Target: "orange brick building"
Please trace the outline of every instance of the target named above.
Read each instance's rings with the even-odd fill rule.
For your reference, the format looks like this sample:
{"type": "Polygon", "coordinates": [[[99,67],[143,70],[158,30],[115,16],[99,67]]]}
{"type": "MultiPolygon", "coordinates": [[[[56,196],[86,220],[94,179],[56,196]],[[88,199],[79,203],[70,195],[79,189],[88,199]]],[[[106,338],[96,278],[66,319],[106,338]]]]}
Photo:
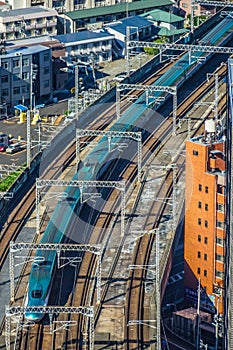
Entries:
{"type": "Polygon", "coordinates": [[[185,272],[185,287],[190,291],[196,292],[199,278],[201,282],[201,287],[205,289],[208,296],[220,313],[224,311],[223,299],[224,295],[223,291],[224,287],[225,233],[225,194],[226,190],[225,155],[225,141],[218,135],[215,122],[212,120],[207,120],[205,126],[205,132],[203,136],[196,137],[186,142],[185,209],[185,225],[184,248],[185,272]]]}

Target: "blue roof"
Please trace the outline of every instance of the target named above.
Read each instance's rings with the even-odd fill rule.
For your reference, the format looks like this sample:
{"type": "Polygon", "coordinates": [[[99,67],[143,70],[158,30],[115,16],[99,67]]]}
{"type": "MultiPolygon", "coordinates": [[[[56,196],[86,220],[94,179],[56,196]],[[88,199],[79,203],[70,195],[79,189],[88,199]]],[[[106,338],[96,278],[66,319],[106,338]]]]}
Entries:
{"type": "Polygon", "coordinates": [[[7,49],[7,50],[6,54],[0,55],[1,59],[2,58],[14,57],[21,54],[24,55],[29,55],[38,53],[44,51],[49,50],[51,49],[47,47],[42,45],[37,45],[33,46],[34,45],[30,46],[24,46],[17,48],[11,48],[7,49]]]}
{"type": "Polygon", "coordinates": [[[25,106],[21,104],[15,106],[13,107],[23,112],[29,109],[25,106]]]}
{"type": "Polygon", "coordinates": [[[135,28],[130,28],[130,32],[132,33],[137,32],[137,28],[139,29],[150,26],[152,26],[152,23],[146,19],[141,17],[142,16],[133,16],[131,17],[125,18],[118,21],[114,23],[106,24],[106,28],[110,27],[115,30],[123,34],[126,34],[126,27],[128,26],[133,27],[137,27],[135,28]]]}
{"type": "Polygon", "coordinates": [[[81,41],[87,40],[100,39],[108,37],[113,37],[114,39],[114,36],[113,36],[107,32],[102,30],[103,31],[93,32],[95,31],[83,30],[85,31],[81,31],[73,33],[58,35],[53,37],[61,42],[66,43],[81,41]]]}

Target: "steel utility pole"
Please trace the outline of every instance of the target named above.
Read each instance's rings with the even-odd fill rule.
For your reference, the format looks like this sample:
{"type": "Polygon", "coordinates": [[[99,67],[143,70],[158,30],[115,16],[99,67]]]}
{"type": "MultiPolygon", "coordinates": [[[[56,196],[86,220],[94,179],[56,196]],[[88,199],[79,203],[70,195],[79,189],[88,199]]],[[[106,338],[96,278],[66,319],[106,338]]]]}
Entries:
{"type": "Polygon", "coordinates": [[[76,62],[75,67],[75,110],[76,118],[78,121],[79,115],[79,105],[78,107],[79,100],[78,102],[79,94],[79,69],[78,62],[76,62]]]}
{"type": "Polygon", "coordinates": [[[30,126],[30,116],[31,112],[29,108],[27,111],[27,117],[26,121],[27,127],[27,168],[31,169],[30,168],[30,161],[31,143],[30,126]]]}
{"type": "Polygon", "coordinates": [[[201,286],[200,277],[198,280],[198,296],[197,313],[197,319],[196,328],[197,332],[196,337],[196,349],[199,350],[200,340],[200,304],[201,290],[201,286]]]}

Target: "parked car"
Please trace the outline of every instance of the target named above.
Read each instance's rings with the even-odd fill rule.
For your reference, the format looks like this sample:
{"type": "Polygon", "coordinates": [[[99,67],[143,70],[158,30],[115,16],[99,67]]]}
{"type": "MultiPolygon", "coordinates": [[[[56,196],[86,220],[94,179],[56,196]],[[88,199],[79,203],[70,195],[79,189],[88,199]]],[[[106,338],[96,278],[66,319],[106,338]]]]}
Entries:
{"type": "Polygon", "coordinates": [[[9,145],[10,146],[6,148],[6,153],[11,153],[9,154],[15,153],[21,150],[22,148],[20,144],[18,143],[13,143],[9,145]]]}
{"type": "Polygon", "coordinates": [[[5,144],[0,144],[0,152],[5,152],[7,147],[5,144]]]}
{"type": "Polygon", "coordinates": [[[117,82],[121,82],[122,81],[127,77],[126,73],[119,73],[121,74],[117,74],[112,80],[117,82]]]}
{"type": "Polygon", "coordinates": [[[67,115],[64,121],[64,124],[66,124],[72,121],[72,119],[73,121],[75,117],[75,113],[73,112],[72,112],[68,115],[67,115]]]}

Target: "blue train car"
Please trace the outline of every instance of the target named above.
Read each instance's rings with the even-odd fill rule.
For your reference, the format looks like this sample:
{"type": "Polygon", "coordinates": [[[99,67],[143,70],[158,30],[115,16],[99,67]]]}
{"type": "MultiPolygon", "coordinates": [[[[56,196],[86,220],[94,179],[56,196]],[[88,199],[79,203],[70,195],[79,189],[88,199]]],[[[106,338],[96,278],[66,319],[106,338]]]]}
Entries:
{"type": "MultiPolygon", "coordinates": [[[[74,239],[77,243],[81,243],[84,238],[81,233],[75,231],[79,228],[79,217],[84,206],[80,202],[80,188],[68,187],[65,191],[69,200],[62,201],[57,204],[46,229],[41,241],[43,243],[60,243],[66,238],[71,238],[71,234],[76,235],[74,239]],[[71,232],[75,221],[76,229],[71,232]]],[[[33,264],[29,279],[29,283],[27,296],[25,306],[46,306],[48,303],[53,281],[53,277],[56,269],[56,252],[37,250],[35,260],[33,264]]],[[[83,165],[74,176],[74,180],[101,180],[112,179],[117,180],[122,170],[122,166],[117,154],[113,158],[109,157],[108,148],[108,141],[107,137],[103,137],[98,144],[83,162],[83,165]]],[[[125,131],[138,130],[138,126],[143,131],[143,125],[145,121],[145,112],[147,108],[145,100],[145,94],[142,94],[123,114],[119,122],[112,126],[111,130],[125,131]]],[[[156,85],[174,86],[190,67],[188,53],[182,56],[182,65],[178,60],[175,65],[156,81],[156,85]]],[[[233,26],[233,19],[226,17],[211,31],[201,40],[204,43],[213,45],[218,42],[225,32],[232,30],[233,26]]],[[[36,322],[41,320],[45,314],[26,312],[25,317],[36,322]]],[[[197,59],[206,54],[198,52],[192,55],[197,59]]],[[[144,141],[148,135],[148,132],[142,132],[144,141]]],[[[162,92],[155,92],[156,97],[162,95],[162,92]]],[[[112,142],[119,142],[119,139],[115,140],[113,138],[112,142]]]]}

